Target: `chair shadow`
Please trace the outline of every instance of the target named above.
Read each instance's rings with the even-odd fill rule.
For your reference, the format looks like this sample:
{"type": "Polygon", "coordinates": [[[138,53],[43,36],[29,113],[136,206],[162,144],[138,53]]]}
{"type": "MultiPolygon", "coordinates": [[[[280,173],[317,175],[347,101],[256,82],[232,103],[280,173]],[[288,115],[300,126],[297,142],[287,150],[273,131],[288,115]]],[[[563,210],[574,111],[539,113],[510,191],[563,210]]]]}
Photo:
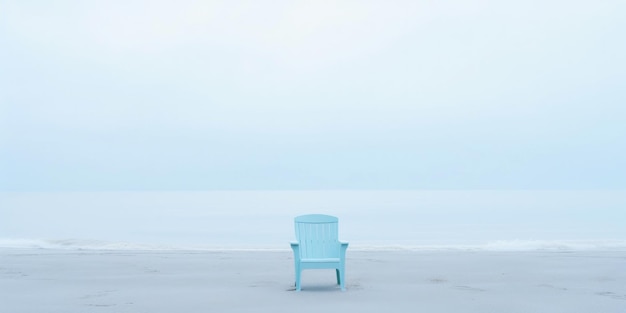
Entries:
{"type": "MultiPolygon", "coordinates": [[[[299,292],[336,292],[334,291],[342,292],[340,287],[339,285],[319,284],[309,284],[307,285],[302,285],[301,287],[301,291],[299,292]]],[[[291,286],[286,290],[289,291],[296,291],[296,290],[295,286],[291,286]]]]}

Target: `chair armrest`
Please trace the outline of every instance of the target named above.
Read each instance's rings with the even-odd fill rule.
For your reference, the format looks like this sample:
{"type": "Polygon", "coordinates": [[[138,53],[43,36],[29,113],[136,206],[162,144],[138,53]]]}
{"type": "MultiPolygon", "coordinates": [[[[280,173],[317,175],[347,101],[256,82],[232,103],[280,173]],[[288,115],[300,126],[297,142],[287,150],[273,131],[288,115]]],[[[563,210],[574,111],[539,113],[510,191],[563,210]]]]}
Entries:
{"type": "Polygon", "coordinates": [[[348,247],[349,243],[348,242],[344,242],[340,241],[339,243],[341,244],[340,251],[340,255],[341,259],[345,260],[346,251],[348,247]]]}
{"type": "Polygon", "coordinates": [[[291,241],[290,244],[291,247],[293,251],[294,257],[294,258],[297,262],[300,258],[300,247],[299,242],[295,241],[291,241]]]}

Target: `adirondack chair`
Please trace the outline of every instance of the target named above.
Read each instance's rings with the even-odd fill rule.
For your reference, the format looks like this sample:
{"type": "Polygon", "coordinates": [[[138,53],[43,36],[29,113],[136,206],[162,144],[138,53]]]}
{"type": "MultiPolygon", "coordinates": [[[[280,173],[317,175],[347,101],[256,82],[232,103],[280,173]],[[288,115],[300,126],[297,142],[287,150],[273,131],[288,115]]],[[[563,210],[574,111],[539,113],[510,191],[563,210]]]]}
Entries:
{"type": "Polygon", "coordinates": [[[295,231],[297,241],[291,241],[291,247],[294,252],[296,284],[296,291],[301,291],[301,274],[304,269],[336,269],[337,282],[340,286],[342,291],[345,291],[345,256],[348,245],[348,242],[340,242],[338,239],[338,218],[333,216],[317,214],[299,216],[295,218],[295,231]]]}

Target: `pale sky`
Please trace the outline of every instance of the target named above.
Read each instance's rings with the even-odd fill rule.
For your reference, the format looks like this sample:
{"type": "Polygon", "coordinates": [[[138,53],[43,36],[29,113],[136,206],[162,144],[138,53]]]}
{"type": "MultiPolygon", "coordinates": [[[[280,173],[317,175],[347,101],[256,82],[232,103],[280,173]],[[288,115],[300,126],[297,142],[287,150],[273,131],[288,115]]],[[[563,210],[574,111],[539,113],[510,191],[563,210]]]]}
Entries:
{"type": "Polygon", "coordinates": [[[0,1],[0,191],[191,190],[224,189],[625,189],[626,185],[626,1],[476,1],[125,1],[0,1]]]}

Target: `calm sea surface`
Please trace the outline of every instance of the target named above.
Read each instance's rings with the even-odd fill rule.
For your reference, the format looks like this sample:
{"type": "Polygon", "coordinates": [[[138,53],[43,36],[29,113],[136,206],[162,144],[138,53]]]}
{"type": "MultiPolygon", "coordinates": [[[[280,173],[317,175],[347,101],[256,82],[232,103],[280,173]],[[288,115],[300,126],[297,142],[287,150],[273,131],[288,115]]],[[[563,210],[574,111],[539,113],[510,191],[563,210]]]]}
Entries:
{"type": "Polygon", "coordinates": [[[24,192],[0,193],[0,247],[88,248],[179,248],[288,249],[288,242],[293,239],[293,218],[299,214],[320,213],[339,216],[341,239],[351,242],[352,247],[366,249],[478,247],[496,249],[513,249],[626,248],[626,191],[208,191],[204,192],[59,192],[52,193],[24,192]]]}

